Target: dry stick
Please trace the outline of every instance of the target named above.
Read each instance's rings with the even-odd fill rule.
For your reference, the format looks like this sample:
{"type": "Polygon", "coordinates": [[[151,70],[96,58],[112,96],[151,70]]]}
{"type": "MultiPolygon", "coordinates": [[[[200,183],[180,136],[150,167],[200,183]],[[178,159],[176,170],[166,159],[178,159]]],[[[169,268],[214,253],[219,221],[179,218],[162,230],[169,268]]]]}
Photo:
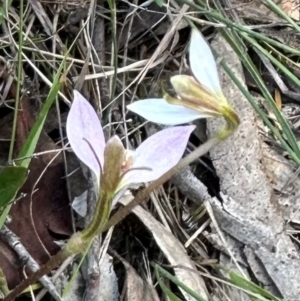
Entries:
{"type": "Polygon", "coordinates": [[[174,35],[177,28],[184,15],[188,10],[190,5],[184,4],[181,9],[178,16],[177,16],[175,20],[173,20],[172,24],[169,29],[166,33],[156,49],[144,68],[143,69],[140,74],[140,78],[139,79],[138,84],[140,84],[144,78],[148,70],[151,65],[155,61],[159,54],[161,54],[168,46],[170,41],[174,35]]]}
{"type": "MultiPolygon", "coordinates": [[[[188,165],[195,160],[200,157],[207,153],[210,149],[217,145],[220,141],[219,135],[217,135],[206,142],[202,145],[197,148],[191,153],[182,159],[180,161],[178,164],[163,175],[158,179],[153,182],[147,187],[141,191],[137,193],[136,197],[126,206],[117,211],[107,223],[104,227],[101,232],[103,232],[107,230],[111,227],[117,224],[130,214],[133,208],[138,205],[147,200],[147,199],[152,191],[157,188],[172,177],[174,175],[183,168],[188,165]]],[[[42,276],[49,273],[66,259],[64,255],[65,255],[64,249],[52,257],[51,257],[49,261],[44,265],[38,271],[31,275],[17,286],[3,301],[13,301],[17,297],[29,286],[33,284],[39,280],[42,276]]]]}
{"type": "Polygon", "coordinates": [[[212,207],[208,200],[204,201],[204,204],[212,222],[216,229],[217,233],[230,256],[233,261],[243,277],[247,280],[249,279],[248,277],[243,270],[238,262],[224,236],[220,228],[214,215],[212,207]]]}
{"type": "MultiPolygon", "coordinates": [[[[30,255],[26,249],[21,243],[19,238],[6,226],[4,225],[1,230],[0,232],[4,237],[9,246],[17,253],[22,262],[26,263],[26,267],[28,267],[29,268],[31,272],[35,272],[39,270],[40,268],[38,264],[30,255]]],[[[52,282],[51,281],[47,276],[43,276],[40,280],[40,281],[43,285],[45,287],[55,300],[60,301],[61,301],[61,298],[52,282]]]]}
{"type": "Polygon", "coordinates": [[[3,299],[3,301],[12,301],[16,298],[28,287],[36,282],[43,276],[47,274],[52,270],[62,263],[66,258],[62,258],[61,253],[61,252],[58,253],[50,258],[48,262],[44,265],[37,271],[31,275],[19,284],[8,296],[3,299]]]}
{"type": "MultiPolygon", "coordinates": [[[[65,260],[55,272],[53,276],[51,278],[53,283],[54,282],[58,279],[58,278],[71,263],[73,260],[75,256],[74,254],[73,256],[72,256],[65,260]]],[[[38,294],[37,295],[36,294],[35,301],[39,301],[45,296],[48,291],[45,287],[44,289],[40,290],[38,294]]]]}

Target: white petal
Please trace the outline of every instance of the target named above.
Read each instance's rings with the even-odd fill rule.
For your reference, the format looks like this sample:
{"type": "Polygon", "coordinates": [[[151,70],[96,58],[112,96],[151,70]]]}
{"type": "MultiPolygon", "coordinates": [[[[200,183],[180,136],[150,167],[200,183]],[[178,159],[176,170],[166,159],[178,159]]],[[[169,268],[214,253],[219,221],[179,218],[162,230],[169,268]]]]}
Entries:
{"type": "Polygon", "coordinates": [[[170,104],[164,99],[146,99],[137,101],[127,106],[128,109],[133,112],[152,122],[165,125],[177,125],[181,124],[188,123],[197,119],[204,118],[213,117],[208,114],[203,114],[191,109],[178,105],[174,105],[170,104]]]}
{"type": "Polygon", "coordinates": [[[197,29],[193,28],[192,30],[190,46],[189,51],[189,56],[190,66],[193,73],[196,79],[206,88],[211,92],[215,93],[221,90],[219,78],[216,63],[214,57],[208,44],[202,35],[197,29]]]}
{"type": "Polygon", "coordinates": [[[146,139],[136,150],[134,154],[132,170],[128,171],[123,178],[123,183],[146,183],[157,179],[177,164],[184,152],[190,136],[195,127],[194,125],[185,126],[171,127],[160,131],[146,139]]]}
{"type": "Polygon", "coordinates": [[[103,130],[98,117],[95,111],[91,105],[78,91],[74,90],[74,100],[67,118],[66,129],[67,134],[70,144],[78,158],[88,166],[96,175],[99,182],[100,177],[100,170],[104,162],[104,152],[105,142],[103,130]]]}

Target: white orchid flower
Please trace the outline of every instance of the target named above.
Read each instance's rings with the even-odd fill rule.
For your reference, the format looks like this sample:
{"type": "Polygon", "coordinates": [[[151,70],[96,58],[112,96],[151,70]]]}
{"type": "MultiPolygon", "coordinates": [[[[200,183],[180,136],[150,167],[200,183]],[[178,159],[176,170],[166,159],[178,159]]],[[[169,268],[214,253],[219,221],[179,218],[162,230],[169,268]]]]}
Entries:
{"type": "Polygon", "coordinates": [[[171,78],[171,82],[178,97],[174,98],[166,93],[163,98],[152,98],[137,101],[127,106],[129,110],[141,116],[150,121],[161,124],[168,125],[176,125],[190,122],[202,118],[216,117],[221,116],[225,118],[231,130],[235,129],[239,122],[238,116],[228,103],[222,92],[215,60],[210,48],[200,32],[193,27],[189,49],[189,56],[190,66],[193,76],[183,75],[176,75],[171,78]]]}

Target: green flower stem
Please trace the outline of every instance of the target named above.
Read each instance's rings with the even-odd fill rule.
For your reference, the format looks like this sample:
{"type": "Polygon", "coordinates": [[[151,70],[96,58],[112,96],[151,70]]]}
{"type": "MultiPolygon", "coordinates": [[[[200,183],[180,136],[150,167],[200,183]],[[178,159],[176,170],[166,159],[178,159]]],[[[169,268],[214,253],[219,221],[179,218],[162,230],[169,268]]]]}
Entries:
{"type": "Polygon", "coordinates": [[[229,105],[228,105],[226,106],[225,106],[221,109],[222,113],[223,116],[226,122],[226,126],[222,129],[220,131],[218,134],[219,139],[222,140],[226,140],[238,127],[240,123],[239,117],[238,116],[234,109],[229,105]]]}
{"type": "Polygon", "coordinates": [[[109,216],[111,209],[111,203],[113,194],[107,193],[103,193],[102,191],[102,194],[99,199],[96,206],[95,213],[92,218],[92,220],[86,229],[82,231],[82,239],[88,241],[92,240],[93,239],[98,235],[100,234],[103,227],[106,223],[109,217],[109,216]]]}

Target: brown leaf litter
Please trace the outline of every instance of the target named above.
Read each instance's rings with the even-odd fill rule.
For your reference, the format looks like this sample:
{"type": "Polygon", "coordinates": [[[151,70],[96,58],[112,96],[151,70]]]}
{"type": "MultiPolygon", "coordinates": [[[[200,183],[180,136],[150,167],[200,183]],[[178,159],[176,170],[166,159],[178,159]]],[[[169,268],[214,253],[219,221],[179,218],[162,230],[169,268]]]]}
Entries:
{"type": "MultiPolygon", "coordinates": [[[[68,237],[72,232],[69,204],[65,181],[65,173],[61,153],[57,158],[53,160],[55,153],[50,153],[33,158],[29,167],[29,177],[19,192],[26,195],[13,205],[10,211],[10,222],[8,226],[20,239],[21,242],[31,255],[39,264],[43,264],[48,260],[50,256],[54,255],[60,248],[55,242],[60,237],[68,237]]],[[[15,253],[6,244],[1,238],[0,259],[0,265],[5,275],[10,288],[15,287],[23,277],[23,267],[15,253]]],[[[27,95],[23,95],[21,99],[20,110],[18,116],[16,144],[15,152],[18,153],[25,140],[30,129],[34,121],[35,110],[32,99],[27,95]]],[[[36,152],[40,152],[59,149],[49,137],[43,131],[37,145],[36,152]]],[[[12,83],[8,96],[15,97],[16,84],[12,83]]],[[[0,130],[2,136],[9,132],[7,123],[0,130]]],[[[2,78],[6,77],[6,71],[2,65],[2,78]]]]}

